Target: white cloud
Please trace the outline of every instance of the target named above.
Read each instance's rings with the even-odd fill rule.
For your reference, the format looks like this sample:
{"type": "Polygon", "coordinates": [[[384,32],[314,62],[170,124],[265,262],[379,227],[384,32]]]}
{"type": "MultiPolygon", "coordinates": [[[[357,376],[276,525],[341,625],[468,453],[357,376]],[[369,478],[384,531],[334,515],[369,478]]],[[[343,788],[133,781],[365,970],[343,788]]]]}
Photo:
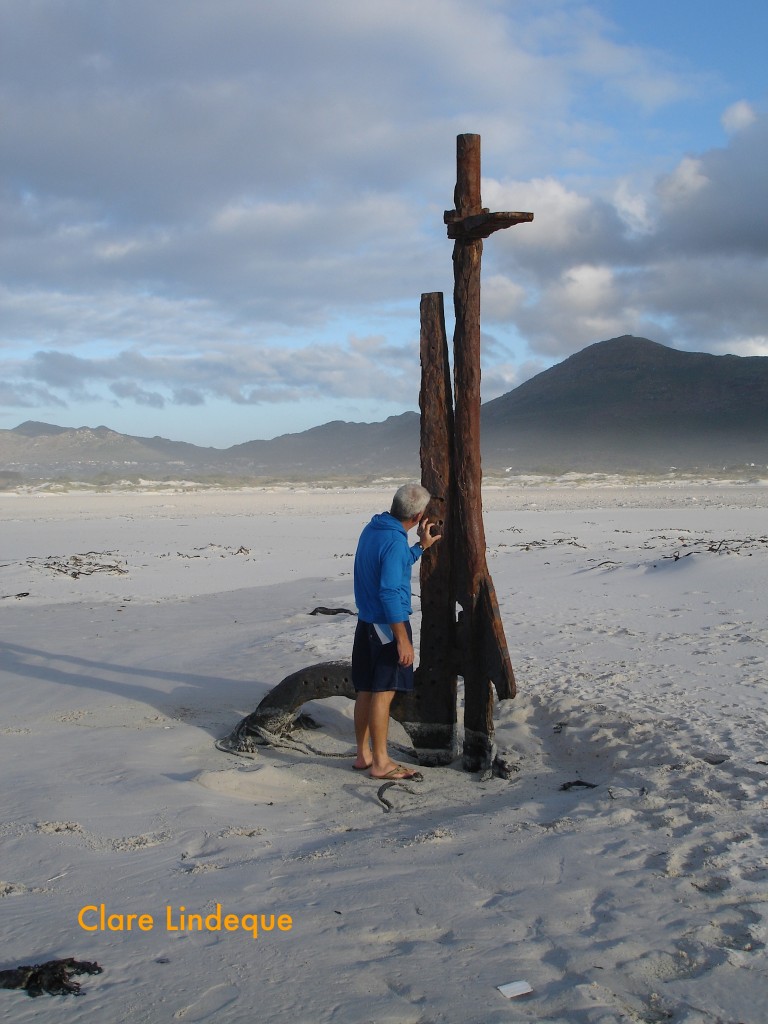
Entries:
{"type": "Polygon", "coordinates": [[[501,274],[491,274],[484,278],[482,284],[482,302],[483,316],[491,321],[512,319],[526,299],[526,292],[523,287],[501,274]]]}
{"type": "Polygon", "coordinates": [[[659,181],[658,192],[663,207],[672,207],[684,202],[703,190],[710,184],[710,180],[703,171],[703,162],[700,158],[684,157],[673,172],[659,181]]]}
{"type": "Polygon", "coordinates": [[[482,183],[483,203],[492,210],[533,211],[535,218],[533,225],[524,224],[511,229],[514,236],[509,243],[535,249],[540,248],[568,247],[590,230],[590,217],[593,207],[591,199],[564,186],[561,182],[551,178],[535,178],[529,181],[497,181],[493,179],[484,179],[482,183]]]}
{"type": "Polygon", "coordinates": [[[757,120],[758,116],[753,106],[745,100],[741,100],[728,107],[724,112],[721,119],[724,128],[728,134],[734,134],[754,124],[757,120]]]}
{"type": "Polygon", "coordinates": [[[65,408],[67,403],[47,389],[24,382],[17,384],[12,384],[0,381],[0,407],[29,409],[41,406],[50,406],[65,408]]]}
{"type": "Polygon", "coordinates": [[[273,404],[290,400],[347,397],[402,400],[411,393],[414,402],[418,394],[418,383],[413,366],[418,364],[418,344],[398,347],[381,338],[352,338],[346,343],[315,344],[289,348],[232,345],[221,351],[200,351],[192,355],[147,356],[136,350],[125,349],[108,356],[81,356],[54,350],[40,350],[15,368],[18,375],[74,401],[98,394],[93,390],[103,385],[114,397],[139,405],[160,408],[171,404],[198,405],[212,398],[225,398],[237,404],[273,404]]]}
{"type": "Polygon", "coordinates": [[[165,399],[159,392],[151,392],[139,387],[135,382],[129,381],[115,381],[109,385],[109,390],[117,397],[131,400],[140,406],[147,406],[153,408],[163,408],[165,405],[165,399]]]}
{"type": "Polygon", "coordinates": [[[631,233],[640,235],[649,234],[654,230],[655,222],[650,210],[648,196],[642,192],[634,189],[627,178],[622,178],[617,183],[611,199],[618,215],[631,233]]]}
{"type": "Polygon", "coordinates": [[[561,284],[561,292],[564,299],[572,309],[592,313],[616,300],[613,286],[614,276],[610,268],[605,266],[582,265],[571,268],[563,277],[561,284]]]}
{"type": "Polygon", "coordinates": [[[730,354],[745,357],[768,357],[768,333],[757,336],[741,338],[733,338],[725,342],[716,344],[713,349],[716,354],[730,354]]]}

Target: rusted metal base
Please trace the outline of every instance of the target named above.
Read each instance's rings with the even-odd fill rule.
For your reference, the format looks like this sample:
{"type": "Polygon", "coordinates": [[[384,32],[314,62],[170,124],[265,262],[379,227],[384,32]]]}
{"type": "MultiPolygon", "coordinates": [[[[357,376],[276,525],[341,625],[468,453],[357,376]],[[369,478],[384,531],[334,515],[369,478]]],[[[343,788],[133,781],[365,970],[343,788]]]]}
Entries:
{"type": "Polygon", "coordinates": [[[355,694],[351,678],[351,665],[349,661],[336,661],[311,665],[289,675],[267,693],[253,712],[241,721],[232,733],[220,743],[234,750],[252,750],[254,745],[266,742],[264,734],[280,737],[288,734],[295,725],[303,706],[310,701],[343,695],[354,700],[355,694]]]}
{"type": "MultiPolygon", "coordinates": [[[[308,702],[340,696],[355,700],[355,692],[351,679],[351,665],[349,661],[333,661],[308,666],[287,676],[267,693],[253,712],[242,720],[229,735],[218,743],[219,748],[237,753],[253,752],[258,746],[267,745],[272,737],[278,738],[288,736],[298,724],[302,709],[308,702]]],[[[414,716],[414,705],[406,695],[396,695],[391,708],[391,717],[402,725],[411,740],[419,764],[426,766],[444,765],[451,762],[457,755],[457,749],[454,705],[453,721],[427,723],[409,720],[414,716]]]]}
{"type": "Polygon", "coordinates": [[[462,755],[462,766],[466,772],[474,772],[486,773],[492,770],[493,763],[496,757],[497,748],[491,732],[490,736],[486,731],[469,729],[465,727],[462,755]]]}
{"type": "Polygon", "coordinates": [[[458,751],[456,731],[456,725],[441,725],[434,723],[423,724],[398,719],[397,714],[393,714],[406,731],[411,741],[418,763],[423,766],[430,767],[444,766],[451,763],[457,756],[458,751]]]}

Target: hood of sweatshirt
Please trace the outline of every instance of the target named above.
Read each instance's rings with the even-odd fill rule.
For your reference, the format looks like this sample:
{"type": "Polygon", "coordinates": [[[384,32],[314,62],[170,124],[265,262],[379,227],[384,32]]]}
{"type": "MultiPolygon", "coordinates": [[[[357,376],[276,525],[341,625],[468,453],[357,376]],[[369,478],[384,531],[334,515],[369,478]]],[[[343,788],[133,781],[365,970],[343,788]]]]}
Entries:
{"type": "Polygon", "coordinates": [[[372,517],[370,525],[373,529],[393,531],[401,533],[406,533],[405,529],[401,522],[386,511],[385,513],[377,514],[372,517]]]}

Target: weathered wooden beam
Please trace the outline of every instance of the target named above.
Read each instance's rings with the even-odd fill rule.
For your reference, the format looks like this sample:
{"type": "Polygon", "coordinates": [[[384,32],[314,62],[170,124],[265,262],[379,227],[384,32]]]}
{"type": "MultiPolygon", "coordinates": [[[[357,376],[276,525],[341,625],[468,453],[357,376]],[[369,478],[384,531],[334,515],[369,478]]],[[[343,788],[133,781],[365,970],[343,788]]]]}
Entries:
{"type": "Polygon", "coordinates": [[[419,401],[421,413],[420,452],[422,484],[433,496],[427,511],[429,518],[444,535],[444,539],[427,550],[420,560],[421,621],[419,666],[416,670],[414,692],[402,701],[401,721],[409,734],[421,764],[449,763],[456,754],[457,694],[455,589],[453,579],[452,535],[453,483],[453,408],[450,364],[442,293],[428,293],[421,296],[420,321],[421,387],[419,401]]]}
{"type": "Polygon", "coordinates": [[[522,223],[533,221],[533,214],[521,212],[502,212],[490,213],[485,209],[481,214],[460,219],[455,211],[447,211],[444,215],[444,222],[448,225],[447,232],[448,238],[464,241],[470,241],[487,238],[494,232],[522,223]]]}
{"type": "Polygon", "coordinates": [[[483,213],[481,198],[481,139],[479,135],[468,133],[457,136],[457,175],[454,196],[455,211],[458,219],[483,213]]]}
{"type": "Polygon", "coordinates": [[[480,435],[480,271],[483,246],[482,238],[455,231],[462,221],[484,215],[480,192],[480,136],[460,135],[457,140],[457,182],[455,192],[455,218],[451,223],[455,239],[453,255],[455,323],[454,344],[455,436],[455,566],[458,602],[461,607],[457,629],[460,673],[463,677],[465,690],[463,765],[467,771],[489,771],[495,756],[492,682],[502,700],[514,696],[515,683],[493,585],[486,562],[486,542],[482,513],[480,435]]]}

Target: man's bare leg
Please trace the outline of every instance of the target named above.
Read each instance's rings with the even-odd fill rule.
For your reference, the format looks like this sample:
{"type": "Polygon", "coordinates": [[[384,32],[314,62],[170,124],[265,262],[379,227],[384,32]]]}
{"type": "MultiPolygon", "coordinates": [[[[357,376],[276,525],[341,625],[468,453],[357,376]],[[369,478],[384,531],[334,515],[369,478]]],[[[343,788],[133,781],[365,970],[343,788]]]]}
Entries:
{"type": "Polygon", "coordinates": [[[372,777],[380,777],[398,768],[397,764],[389,757],[387,746],[390,707],[396,691],[391,690],[378,692],[359,691],[356,696],[354,715],[357,755],[354,765],[357,769],[370,768],[372,777]]]}
{"type": "Polygon", "coordinates": [[[357,750],[357,756],[353,764],[356,769],[370,768],[370,777],[375,778],[395,777],[410,778],[415,774],[411,769],[402,767],[389,757],[387,745],[391,703],[395,695],[395,691],[370,692],[360,690],[356,696],[354,715],[357,750]]]}
{"type": "Polygon", "coordinates": [[[365,691],[357,691],[354,710],[354,720],[357,751],[357,755],[352,767],[361,770],[371,767],[371,746],[369,722],[372,693],[365,691]]]}
{"type": "Polygon", "coordinates": [[[375,778],[381,778],[397,770],[399,766],[389,757],[387,745],[391,704],[395,695],[394,690],[371,693],[371,702],[369,716],[369,726],[371,742],[372,761],[370,775],[375,778]]]}

